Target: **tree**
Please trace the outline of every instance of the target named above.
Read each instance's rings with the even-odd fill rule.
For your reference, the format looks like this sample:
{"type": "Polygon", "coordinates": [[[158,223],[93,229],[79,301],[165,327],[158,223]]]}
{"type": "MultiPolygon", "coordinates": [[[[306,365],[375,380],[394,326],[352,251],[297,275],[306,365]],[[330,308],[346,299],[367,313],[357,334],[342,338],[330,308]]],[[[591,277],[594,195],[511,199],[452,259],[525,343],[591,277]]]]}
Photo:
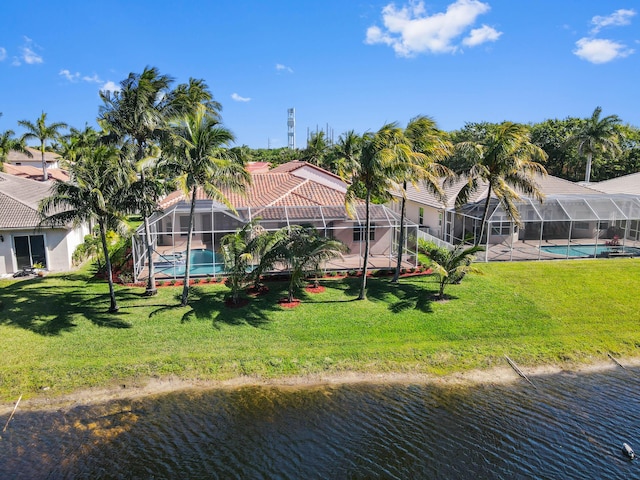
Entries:
{"type": "Polygon", "coordinates": [[[231,291],[231,302],[236,305],[239,300],[239,291],[250,282],[251,268],[255,258],[256,242],[257,237],[265,234],[264,230],[257,223],[255,219],[252,222],[248,223],[242,228],[233,233],[225,235],[221,240],[221,251],[224,259],[225,271],[227,278],[225,285],[229,287],[231,291]]]}
{"type": "Polygon", "coordinates": [[[281,229],[271,234],[275,240],[269,251],[265,253],[262,262],[268,265],[272,265],[276,263],[282,263],[289,272],[290,276],[287,301],[291,303],[294,299],[295,288],[300,286],[302,280],[308,272],[317,270],[321,262],[337,257],[346,250],[346,246],[340,241],[321,236],[315,227],[309,226],[293,225],[281,229]]]}
{"type": "Polygon", "coordinates": [[[9,152],[16,151],[26,154],[29,158],[33,156],[27,149],[23,138],[14,138],[15,133],[10,129],[0,133],[0,171],[3,171],[3,165],[7,160],[9,152]]]}
{"type": "Polygon", "coordinates": [[[459,283],[470,269],[476,253],[484,250],[482,246],[477,245],[465,248],[461,243],[452,250],[443,247],[433,246],[429,247],[426,252],[430,259],[430,267],[438,278],[439,286],[438,298],[443,299],[445,286],[450,284],[459,283]]]}
{"type": "Polygon", "coordinates": [[[68,128],[67,124],[60,122],[55,122],[47,125],[46,120],[47,115],[44,111],[35,123],[27,120],[21,120],[17,123],[28,131],[23,136],[24,140],[31,139],[36,139],[40,141],[39,149],[41,153],[43,176],[44,181],[48,180],[47,168],[45,158],[47,142],[58,140],[61,135],[60,130],[68,128]]]}
{"type": "Polygon", "coordinates": [[[112,272],[107,240],[107,229],[121,230],[125,228],[122,200],[123,190],[128,183],[128,173],[127,166],[122,164],[116,149],[106,146],[99,146],[92,149],[84,149],[70,168],[71,181],[67,182],[55,180],[52,189],[52,195],[41,202],[39,206],[43,225],[65,225],[70,223],[79,224],[87,222],[97,222],[103,251],[105,257],[107,278],[109,286],[110,302],[109,312],[114,313],[118,311],[113,282],[112,272]]]}
{"type": "Polygon", "coordinates": [[[344,178],[350,178],[361,151],[363,138],[353,130],[349,130],[339,136],[337,143],[331,147],[324,161],[324,167],[334,173],[344,178]]]}
{"type": "Polygon", "coordinates": [[[178,119],[172,120],[170,135],[165,149],[167,156],[166,169],[175,174],[177,183],[183,192],[190,200],[190,209],[187,240],[184,286],[181,301],[182,306],[186,306],[188,302],[191,242],[197,190],[201,188],[211,200],[223,203],[231,210],[236,211],[224,193],[228,191],[243,192],[250,179],[250,175],[240,160],[225,149],[234,139],[233,134],[219,123],[218,117],[209,113],[203,104],[195,113],[189,113],[178,119]]]}
{"type": "Polygon", "coordinates": [[[401,271],[402,258],[405,238],[404,223],[406,212],[406,193],[408,181],[416,185],[420,181],[422,187],[432,192],[444,202],[445,195],[441,185],[442,178],[450,178],[453,172],[440,163],[449,155],[452,147],[451,143],[446,138],[444,132],[439,131],[436,123],[432,118],[425,116],[418,116],[410,121],[404,133],[405,140],[410,149],[399,150],[399,156],[402,186],[400,225],[396,269],[392,282],[397,282],[401,271]]]}
{"type": "MultiPolygon", "coordinates": [[[[158,141],[162,133],[166,128],[167,120],[172,112],[169,89],[174,79],[167,75],[161,75],[156,68],[146,67],[142,74],[130,73],[128,77],[120,83],[121,89],[116,91],[101,91],[100,96],[103,101],[98,122],[107,133],[103,140],[107,143],[120,146],[124,154],[130,154],[130,161],[138,173],[138,181],[140,185],[136,186],[139,212],[143,219],[149,272],[147,280],[146,295],[153,295],[157,293],[153,260],[153,244],[149,222],[149,218],[157,207],[159,185],[146,185],[154,180],[152,174],[154,165],[159,155],[158,141]]],[[[187,102],[180,93],[177,97],[182,109],[187,102]]]]}
{"type": "Polygon", "coordinates": [[[473,193],[486,183],[487,191],[481,223],[481,234],[475,238],[475,246],[480,243],[484,234],[492,193],[501,202],[510,218],[520,225],[520,217],[515,202],[520,199],[517,189],[542,201],[543,195],[535,180],[535,174],[545,175],[546,171],[540,162],[546,160],[546,153],[539,147],[531,143],[527,127],[511,122],[504,122],[488,128],[486,137],[479,143],[471,141],[462,142],[455,145],[458,156],[457,173],[465,176],[467,181],[457,195],[456,202],[457,207],[464,205],[473,193]]]}
{"type": "Polygon", "coordinates": [[[619,131],[617,128],[621,123],[620,118],[616,115],[611,115],[600,119],[602,109],[598,105],[592,115],[568,140],[568,144],[576,144],[578,149],[579,154],[586,157],[585,184],[590,182],[592,164],[593,156],[601,152],[606,152],[610,151],[615,153],[620,151],[620,147],[618,143],[619,135],[619,131]]]}
{"type": "Polygon", "coordinates": [[[582,161],[575,145],[571,145],[567,142],[570,137],[584,122],[582,119],[570,117],[562,120],[554,119],[547,120],[530,126],[531,142],[544,150],[548,157],[545,163],[545,168],[549,174],[572,181],[577,181],[584,177],[582,161]]]}
{"type": "Polygon", "coordinates": [[[57,143],[53,144],[53,150],[61,156],[64,163],[64,168],[69,168],[71,164],[75,162],[77,157],[83,149],[91,148],[98,143],[99,133],[89,125],[85,125],[85,129],[81,130],[71,127],[69,134],[59,138],[57,143]]]}
{"type": "Polygon", "coordinates": [[[363,232],[365,246],[362,278],[358,300],[366,299],[366,286],[368,265],[370,249],[370,232],[371,228],[370,207],[373,199],[382,202],[391,198],[390,192],[404,173],[402,162],[398,161],[405,155],[409,155],[410,147],[403,142],[403,132],[394,122],[385,125],[374,134],[367,133],[362,136],[362,145],[352,163],[350,171],[346,172],[345,179],[351,182],[345,196],[345,206],[350,215],[353,215],[355,203],[359,198],[365,201],[365,224],[363,232]]]}
{"type": "Polygon", "coordinates": [[[307,148],[301,152],[301,160],[308,162],[317,166],[322,166],[324,158],[327,153],[328,147],[324,131],[320,131],[311,134],[307,142],[307,148]]]}

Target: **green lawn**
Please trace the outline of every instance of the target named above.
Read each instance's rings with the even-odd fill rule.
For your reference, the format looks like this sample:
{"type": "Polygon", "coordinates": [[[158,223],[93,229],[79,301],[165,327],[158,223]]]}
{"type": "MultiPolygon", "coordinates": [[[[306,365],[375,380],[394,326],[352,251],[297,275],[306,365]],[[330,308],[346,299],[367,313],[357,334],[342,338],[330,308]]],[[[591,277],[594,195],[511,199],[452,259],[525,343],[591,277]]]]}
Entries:
{"type": "Polygon", "coordinates": [[[470,274],[461,285],[448,286],[449,302],[432,301],[438,285],[432,276],[404,278],[396,287],[385,278],[369,280],[368,301],[355,301],[358,279],[327,280],[325,293],[298,295],[304,302],[295,309],[283,309],[276,302],[286,292],[286,283],[269,283],[270,293],[238,309],[227,308],[222,300],[229,290],[220,284],[195,285],[188,308],[178,307],[181,287],[162,287],[156,297],[143,297],[144,288],[117,288],[120,313],[108,315],[107,284],[93,280],[88,269],[69,275],[57,275],[20,281],[0,281],[0,402],[14,401],[21,394],[31,398],[46,386],[49,394],[62,394],[76,389],[137,381],[151,377],[176,376],[187,379],[226,379],[242,375],[271,377],[342,371],[424,373],[442,374],[504,364],[504,353],[522,365],[577,363],[606,360],[608,352],[621,356],[639,356],[640,336],[640,260],[634,259],[478,264],[481,275],[470,274]]]}

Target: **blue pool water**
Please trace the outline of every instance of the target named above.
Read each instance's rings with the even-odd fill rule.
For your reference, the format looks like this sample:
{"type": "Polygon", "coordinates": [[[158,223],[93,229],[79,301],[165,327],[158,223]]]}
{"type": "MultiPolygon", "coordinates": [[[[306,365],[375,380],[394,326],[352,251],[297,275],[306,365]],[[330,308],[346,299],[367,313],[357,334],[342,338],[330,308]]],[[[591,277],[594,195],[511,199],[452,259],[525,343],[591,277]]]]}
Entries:
{"type": "MultiPolygon", "coordinates": [[[[209,275],[224,273],[224,263],[222,255],[207,249],[196,249],[191,251],[190,256],[190,266],[189,271],[190,275],[209,275]]],[[[182,254],[163,255],[163,261],[156,263],[157,273],[171,276],[179,277],[185,275],[185,260],[182,254]]]]}
{"type": "Polygon", "coordinates": [[[599,256],[607,253],[616,252],[624,253],[636,256],[640,256],[640,248],[632,247],[614,247],[603,245],[597,245],[591,244],[589,245],[574,245],[566,246],[562,245],[544,246],[540,247],[541,251],[552,254],[573,257],[586,257],[593,256],[595,254],[599,256]]]}

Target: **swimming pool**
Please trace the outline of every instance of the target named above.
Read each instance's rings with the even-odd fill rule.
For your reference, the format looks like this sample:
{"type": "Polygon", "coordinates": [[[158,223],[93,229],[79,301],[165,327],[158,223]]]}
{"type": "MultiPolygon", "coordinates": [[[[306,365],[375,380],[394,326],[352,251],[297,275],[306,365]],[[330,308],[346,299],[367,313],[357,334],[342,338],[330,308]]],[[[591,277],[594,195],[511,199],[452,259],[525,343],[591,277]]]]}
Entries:
{"type": "MultiPolygon", "coordinates": [[[[222,255],[207,249],[195,249],[190,252],[190,258],[189,275],[209,275],[224,273],[224,261],[222,255]]],[[[163,255],[163,260],[169,256],[171,261],[162,261],[154,264],[157,269],[157,273],[175,277],[180,277],[184,276],[186,271],[185,258],[180,254],[173,254],[171,255],[163,255]]]]}
{"type": "Polygon", "coordinates": [[[548,253],[558,255],[573,257],[594,257],[594,251],[596,256],[603,256],[614,253],[623,253],[632,256],[640,256],[640,248],[632,247],[612,246],[589,244],[584,245],[565,245],[541,246],[540,251],[548,253]]]}

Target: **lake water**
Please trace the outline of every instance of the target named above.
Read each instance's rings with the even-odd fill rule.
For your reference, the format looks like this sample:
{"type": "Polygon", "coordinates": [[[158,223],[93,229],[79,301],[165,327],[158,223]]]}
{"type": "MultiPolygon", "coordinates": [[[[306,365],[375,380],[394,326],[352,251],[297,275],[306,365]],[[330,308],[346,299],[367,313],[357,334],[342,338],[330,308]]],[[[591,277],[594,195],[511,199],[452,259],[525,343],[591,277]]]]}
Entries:
{"type": "Polygon", "coordinates": [[[97,479],[101,478],[144,479],[366,479],[640,479],[640,460],[630,462],[620,451],[625,440],[640,452],[640,370],[618,368],[591,374],[562,374],[532,377],[537,389],[523,381],[508,385],[462,386],[406,385],[349,385],[306,388],[247,387],[234,390],[191,391],[54,412],[18,412],[0,441],[0,479],[97,479]]]}

